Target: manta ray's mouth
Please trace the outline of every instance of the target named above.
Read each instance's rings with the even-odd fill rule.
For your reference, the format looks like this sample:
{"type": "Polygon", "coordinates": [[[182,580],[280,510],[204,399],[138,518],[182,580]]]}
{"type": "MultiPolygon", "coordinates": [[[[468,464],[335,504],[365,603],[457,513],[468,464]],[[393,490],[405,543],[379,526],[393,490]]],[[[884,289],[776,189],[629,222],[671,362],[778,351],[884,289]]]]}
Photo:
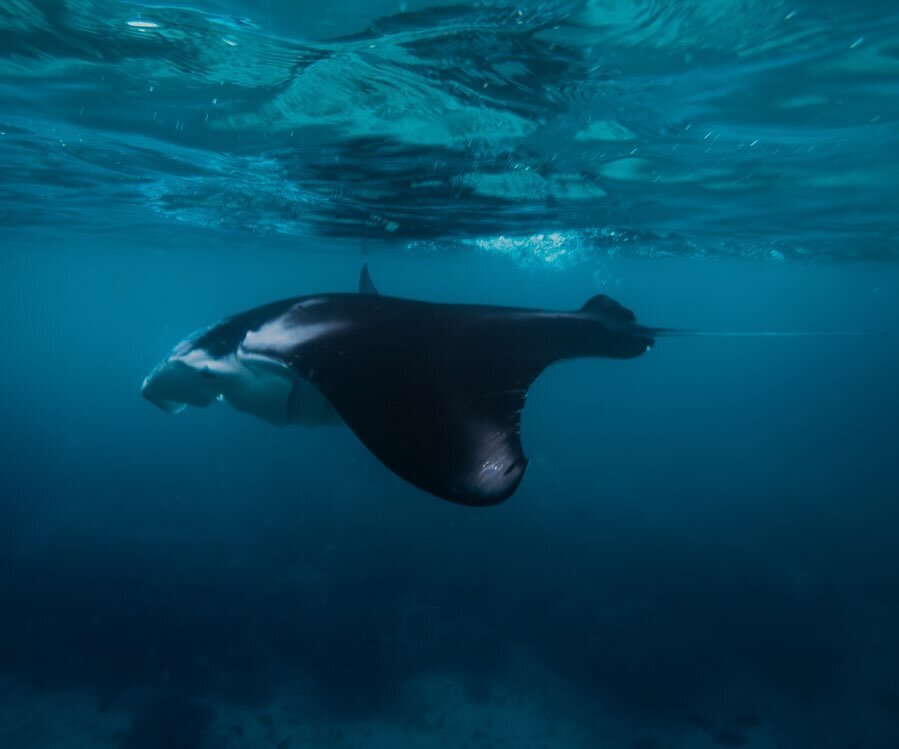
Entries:
{"type": "Polygon", "coordinates": [[[176,414],[184,410],[187,406],[187,404],[159,397],[154,391],[151,378],[147,377],[143,382],[141,389],[142,396],[151,403],[167,413],[176,414]]]}
{"type": "Polygon", "coordinates": [[[141,387],[141,393],[144,398],[167,413],[178,413],[184,410],[188,405],[204,407],[214,400],[220,391],[215,382],[204,376],[204,372],[186,363],[180,358],[170,357],[158,365],[144,380],[141,387]]]}

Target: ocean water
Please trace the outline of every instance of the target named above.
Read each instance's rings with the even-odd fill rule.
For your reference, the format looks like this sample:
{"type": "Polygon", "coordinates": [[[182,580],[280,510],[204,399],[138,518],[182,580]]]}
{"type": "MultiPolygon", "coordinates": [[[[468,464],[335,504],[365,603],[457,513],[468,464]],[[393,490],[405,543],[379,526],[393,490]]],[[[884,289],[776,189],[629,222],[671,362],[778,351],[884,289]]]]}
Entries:
{"type": "Polygon", "coordinates": [[[899,9],[895,2],[716,0],[555,0],[551,2],[396,0],[197,0],[188,5],[86,0],[0,0],[0,749],[393,749],[443,747],[542,749],[897,749],[899,742],[899,9]],[[231,314],[283,297],[354,289],[363,262],[383,294],[427,300],[576,310],[590,295],[608,293],[649,325],[719,331],[858,332],[857,336],[667,338],[635,360],[582,359],[553,365],[531,387],[521,429],[529,466],[517,493],[495,508],[458,507],[413,488],[383,467],[346,428],[277,428],[217,404],[171,417],[140,398],[141,380],[184,335],[231,314]]]}

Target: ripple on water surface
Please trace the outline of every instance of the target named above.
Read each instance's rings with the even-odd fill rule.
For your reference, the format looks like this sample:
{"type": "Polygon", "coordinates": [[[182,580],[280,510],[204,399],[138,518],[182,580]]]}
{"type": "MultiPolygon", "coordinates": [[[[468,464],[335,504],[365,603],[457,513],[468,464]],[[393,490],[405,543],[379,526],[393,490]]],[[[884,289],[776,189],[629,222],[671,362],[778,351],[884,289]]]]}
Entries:
{"type": "Polygon", "coordinates": [[[303,3],[202,2],[191,8],[126,6],[110,0],[64,0],[53,5],[17,0],[0,8],[0,154],[0,219],[6,226],[65,225],[68,230],[172,220],[228,231],[378,238],[415,249],[502,252],[529,262],[564,265],[613,251],[632,254],[731,255],[771,259],[893,258],[898,253],[893,175],[899,172],[899,9],[892,3],[761,3],[753,1],[564,0],[532,3],[335,2],[323,11],[303,3]]]}

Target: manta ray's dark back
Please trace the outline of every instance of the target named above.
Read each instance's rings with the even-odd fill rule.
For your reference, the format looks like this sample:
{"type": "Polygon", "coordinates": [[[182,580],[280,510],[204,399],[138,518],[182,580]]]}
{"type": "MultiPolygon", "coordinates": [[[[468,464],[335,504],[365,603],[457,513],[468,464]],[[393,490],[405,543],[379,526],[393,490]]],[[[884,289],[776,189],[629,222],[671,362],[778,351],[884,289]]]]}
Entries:
{"type": "Polygon", "coordinates": [[[299,299],[279,318],[278,331],[292,331],[291,344],[283,346],[283,336],[267,344],[264,336],[257,336],[253,353],[278,358],[319,390],[368,449],[392,471],[416,486],[446,500],[467,505],[491,505],[507,499],[519,485],[527,465],[520,438],[520,416],[529,387],[546,366],[560,360],[578,357],[633,358],[652,346],[651,330],[635,325],[633,313],[603,295],[595,297],[574,313],[475,305],[430,303],[378,295],[365,272],[360,294],[330,294],[299,299]]]}

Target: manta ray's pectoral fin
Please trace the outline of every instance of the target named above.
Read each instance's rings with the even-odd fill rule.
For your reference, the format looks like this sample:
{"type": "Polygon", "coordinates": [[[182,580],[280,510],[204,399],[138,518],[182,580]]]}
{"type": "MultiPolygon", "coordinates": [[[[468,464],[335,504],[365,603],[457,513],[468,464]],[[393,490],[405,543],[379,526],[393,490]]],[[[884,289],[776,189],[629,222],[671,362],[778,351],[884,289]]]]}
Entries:
{"type": "Polygon", "coordinates": [[[369,294],[378,295],[379,293],[370,275],[367,263],[364,263],[361,269],[359,279],[359,294],[369,294]]]}
{"type": "Polygon", "coordinates": [[[516,373],[495,361],[463,360],[472,351],[456,351],[447,356],[439,349],[440,341],[430,351],[410,346],[408,356],[397,348],[387,351],[358,340],[316,356],[312,381],[358,438],[384,464],[401,478],[432,494],[458,504],[482,506],[500,503],[513,493],[522,479],[527,464],[520,438],[520,417],[528,387],[537,373],[516,373]]]}
{"type": "MultiPolygon", "coordinates": [[[[546,365],[558,357],[537,342],[532,346],[502,322],[486,325],[454,318],[434,321],[442,309],[411,303],[395,324],[376,324],[372,307],[372,322],[347,328],[311,341],[305,340],[293,350],[285,352],[285,359],[300,377],[312,384],[324,396],[359,439],[384,465],[408,482],[439,497],[459,504],[483,506],[499,503],[509,497],[519,485],[527,465],[520,438],[520,418],[529,386],[546,365]]],[[[297,309],[297,324],[305,314],[297,309]]]]}

